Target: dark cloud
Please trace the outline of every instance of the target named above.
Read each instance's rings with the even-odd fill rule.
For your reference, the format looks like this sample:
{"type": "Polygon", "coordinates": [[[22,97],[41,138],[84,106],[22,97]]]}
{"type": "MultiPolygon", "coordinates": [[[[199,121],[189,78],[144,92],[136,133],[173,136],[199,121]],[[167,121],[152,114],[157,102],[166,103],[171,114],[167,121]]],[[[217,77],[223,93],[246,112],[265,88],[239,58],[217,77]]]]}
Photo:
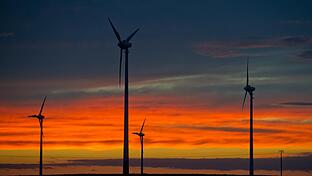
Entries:
{"type": "Polygon", "coordinates": [[[254,49],[280,49],[292,47],[299,47],[310,46],[312,45],[312,41],[311,37],[303,36],[286,36],[282,37],[265,39],[257,39],[259,40],[251,39],[242,40],[224,41],[213,41],[203,42],[196,45],[194,47],[195,52],[201,55],[219,58],[233,57],[242,56],[253,55],[257,55],[262,54],[263,50],[256,52],[251,53],[247,50],[254,49]]]}
{"type": "Polygon", "coordinates": [[[311,44],[311,37],[297,36],[285,36],[287,37],[282,37],[277,44],[280,43],[281,45],[288,46],[299,46],[307,44],[311,44]]]}
{"type": "Polygon", "coordinates": [[[39,143],[36,141],[31,141],[27,140],[29,141],[14,140],[7,140],[9,141],[4,141],[1,143],[0,144],[1,145],[9,145],[20,146],[35,145],[39,143]]]}
{"type": "Polygon", "coordinates": [[[284,106],[304,106],[302,107],[307,106],[312,106],[312,102],[282,102],[284,103],[280,103],[279,105],[284,106]]]}
{"type": "Polygon", "coordinates": [[[182,139],[176,139],[160,140],[156,140],[147,138],[146,140],[145,138],[145,143],[150,144],[178,144],[185,143],[188,142],[182,139]]]}
{"type": "MultiPolygon", "coordinates": [[[[235,132],[244,133],[249,132],[249,128],[245,128],[229,127],[221,127],[203,126],[192,126],[182,125],[180,126],[174,126],[174,128],[184,128],[196,130],[201,130],[216,131],[231,132],[235,132]]],[[[285,132],[282,130],[270,129],[256,128],[253,130],[257,133],[278,133],[285,132]]]]}
{"type": "MultiPolygon", "coordinates": [[[[58,42],[53,41],[48,43],[36,42],[22,43],[16,44],[12,43],[8,44],[3,44],[5,43],[0,44],[0,49],[30,49],[36,51],[34,50],[53,49],[51,50],[60,49],[78,49],[76,50],[85,49],[94,49],[99,48],[103,49],[103,48],[108,46],[109,44],[104,42],[98,41],[80,41],[76,42],[72,41],[56,41],[58,42]]],[[[2,37],[0,33],[0,38],[3,37],[10,37],[14,36],[14,33],[8,33],[5,35],[4,33],[2,37]]]]}
{"type": "Polygon", "coordinates": [[[0,168],[3,169],[33,169],[38,167],[38,164],[0,164],[0,168]]]}
{"type": "Polygon", "coordinates": [[[219,144],[225,144],[229,145],[228,144],[247,143],[249,142],[249,139],[234,138],[222,139],[214,139],[208,138],[210,139],[203,139],[192,141],[192,144],[195,145],[201,145],[214,144],[218,143],[219,144]]]}
{"type": "MultiPolygon", "coordinates": [[[[48,140],[44,141],[44,144],[49,145],[53,145],[78,146],[84,146],[92,144],[105,144],[109,145],[120,144],[122,143],[122,140],[87,140],[83,141],[79,140],[69,140],[51,141],[48,140]]],[[[26,140],[28,141],[16,140],[10,140],[8,141],[7,141],[0,143],[0,147],[2,145],[23,146],[27,146],[36,145],[38,144],[38,141],[26,140]]]]}
{"type": "Polygon", "coordinates": [[[15,33],[13,32],[4,32],[0,33],[0,38],[5,38],[3,39],[10,37],[14,37],[15,35],[15,33]]]}
{"type": "Polygon", "coordinates": [[[308,25],[312,24],[312,21],[310,20],[287,20],[285,21],[281,21],[282,24],[299,25],[308,25]]]}
{"type": "Polygon", "coordinates": [[[211,43],[207,42],[209,43],[204,43],[196,45],[194,48],[196,53],[201,54],[199,55],[214,57],[220,58],[233,57],[241,56],[242,54],[242,52],[238,49],[234,47],[228,46],[225,43],[223,46],[215,43],[211,43]]]}
{"type": "Polygon", "coordinates": [[[34,132],[0,132],[0,136],[4,137],[5,136],[28,136],[38,134],[34,132]]]}
{"type": "Polygon", "coordinates": [[[308,59],[312,59],[312,50],[307,50],[305,51],[304,51],[298,55],[300,58],[308,59]]]}
{"type": "Polygon", "coordinates": [[[81,122],[73,123],[70,121],[69,120],[70,124],[71,124],[75,126],[83,126],[98,127],[111,127],[115,125],[111,123],[92,122],[81,122]]]}

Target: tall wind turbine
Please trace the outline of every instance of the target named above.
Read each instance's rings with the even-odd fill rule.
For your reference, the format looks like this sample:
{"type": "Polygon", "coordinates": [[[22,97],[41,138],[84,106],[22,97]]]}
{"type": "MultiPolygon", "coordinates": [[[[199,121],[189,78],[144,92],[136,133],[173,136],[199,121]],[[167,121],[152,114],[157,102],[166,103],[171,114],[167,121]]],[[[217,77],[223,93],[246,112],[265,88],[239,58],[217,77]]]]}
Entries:
{"type": "Polygon", "coordinates": [[[122,59],[123,49],[125,52],[125,71],[124,98],[124,141],[123,160],[123,174],[129,175],[129,153],[128,134],[128,57],[129,49],[132,45],[130,42],[131,38],[139,31],[139,28],[134,31],[127,39],[123,40],[121,38],[118,32],[114,26],[110,18],[108,18],[109,22],[118,41],[118,46],[120,49],[120,54],[119,73],[119,86],[121,83],[121,75],[122,59]]]}
{"type": "Polygon", "coordinates": [[[27,117],[31,117],[36,118],[39,120],[40,128],[40,162],[39,171],[39,175],[42,176],[42,146],[43,138],[42,140],[43,136],[43,121],[45,117],[45,116],[42,115],[43,108],[46,100],[46,98],[45,96],[43,101],[38,115],[31,115],[27,117]]]}
{"type": "Polygon", "coordinates": [[[249,84],[249,76],[248,65],[249,60],[247,58],[247,73],[246,78],[247,76],[246,84],[245,88],[244,86],[245,93],[242,106],[242,110],[244,107],[245,101],[248,93],[250,97],[250,151],[249,172],[250,176],[253,176],[254,174],[254,167],[253,150],[253,92],[255,91],[255,87],[253,87],[250,85],[249,84]]]}
{"type": "Polygon", "coordinates": [[[145,122],[146,118],[145,118],[141,127],[141,128],[140,132],[135,132],[132,134],[138,135],[140,137],[141,149],[141,175],[143,175],[143,138],[144,136],[143,129],[145,122]]]}

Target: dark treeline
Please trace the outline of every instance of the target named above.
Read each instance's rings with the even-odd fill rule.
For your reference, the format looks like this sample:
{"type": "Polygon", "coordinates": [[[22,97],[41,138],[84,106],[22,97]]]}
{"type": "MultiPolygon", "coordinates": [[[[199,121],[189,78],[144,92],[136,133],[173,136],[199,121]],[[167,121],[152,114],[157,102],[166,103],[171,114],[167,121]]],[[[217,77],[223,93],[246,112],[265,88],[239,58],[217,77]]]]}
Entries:
{"type": "MultiPolygon", "coordinates": [[[[146,167],[163,167],[181,169],[202,169],[225,170],[248,170],[249,158],[228,158],[206,159],[192,159],[166,158],[162,159],[152,158],[146,158],[144,161],[146,167]]],[[[55,166],[114,166],[122,166],[122,159],[82,159],[80,160],[69,160],[65,163],[51,164],[47,164],[43,166],[47,168],[55,166]]],[[[300,156],[284,157],[284,170],[312,170],[312,154],[304,156],[300,156]]],[[[279,162],[279,158],[255,158],[255,170],[274,170],[278,171],[280,168],[279,162]]],[[[0,164],[0,168],[23,169],[37,168],[37,164],[0,164]]],[[[139,167],[140,165],[140,159],[131,159],[129,165],[139,167]]]]}

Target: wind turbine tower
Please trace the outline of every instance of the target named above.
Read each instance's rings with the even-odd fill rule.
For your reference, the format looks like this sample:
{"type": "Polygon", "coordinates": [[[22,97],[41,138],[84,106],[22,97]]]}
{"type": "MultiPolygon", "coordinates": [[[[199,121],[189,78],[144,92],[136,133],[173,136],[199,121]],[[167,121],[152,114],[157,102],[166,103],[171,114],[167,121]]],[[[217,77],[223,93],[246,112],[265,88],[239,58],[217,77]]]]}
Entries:
{"type": "Polygon", "coordinates": [[[144,152],[143,147],[143,138],[144,136],[143,129],[145,122],[146,118],[145,118],[141,127],[141,128],[140,132],[135,132],[132,134],[138,135],[140,137],[141,151],[141,175],[142,175],[144,174],[143,169],[143,157],[144,159],[143,154],[143,150],[144,152]]]}
{"type": "Polygon", "coordinates": [[[39,120],[40,128],[40,160],[39,171],[39,175],[42,176],[42,152],[43,144],[42,146],[43,142],[43,121],[45,117],[45,116],[42,115],[43,108],[46,100],[46,98],[45,96],[43,101],[38,115],[31,115],[27,117],[31,117],[36,118],[39,120]]]}
{"type": "Polygon", "coordinates": [[[128,59],[129,49],[132,45],[130,42],[131,38],[139,31],[139,28],[134,31],[127,39],[123,40],[121,38],[118,32],[110,19],[111,18],[108,18],[109,22],[118,41],[118,46],[120,49],[120,53],[119,72],[119,86],[121,82],[121,73],[122,61],[123,51],[125,51],[125,66],[124,95],[124,138],[123,157],[123,174],[128,176],[129,172],[129,153],[128,134],[128,59]]]}
{"type": "Polygon", "coordinates": [[[254,175],[254,166],[253,149],[253,92],[255,91],[255,87],[253,87],[250,85],[249,84],[249,74],[248,65],[249,60],[247,58],[247,73],[246,78],[247,76],[246,84],[245,88],[244,86],[245,93],[243,101],[242,108],[244,108],[244,106],[247,94],[248,92],[250,99],[250,152],[249,171],[249,175],[252,176],[254,175]]]}
{"type": "Polygon", "coordinates": [[[284,150],[280,150],[279,153],[280,151],[280,176],[284,175],[283,174],[283,156],[284,150]]]}

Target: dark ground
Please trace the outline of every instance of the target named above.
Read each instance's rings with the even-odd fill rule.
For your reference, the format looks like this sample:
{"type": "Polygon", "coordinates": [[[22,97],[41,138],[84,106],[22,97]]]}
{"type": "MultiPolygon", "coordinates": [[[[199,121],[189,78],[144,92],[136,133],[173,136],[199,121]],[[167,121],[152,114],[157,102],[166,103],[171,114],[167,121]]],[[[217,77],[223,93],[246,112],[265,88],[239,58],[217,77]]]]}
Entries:
{"type": "MultiPolygon", "coordinates": [[[[242,175],[226,174],[143,174],[146,175],[151,175],[155,176],[160,175],[160,176],[169,175],[175,176],[180,175],[189,176],[193,175],[200,176],[248,176],[246,175],[242,175]]],[[[98,176],[103,176],[112,175],[117,176],[122,175],[124,174],[59,174],[61,175],[55,174],[57,175],[44,175],[47,176],[89,176],[93,175],[98,176]]],[[[133,176],[140,175],[142,174],[130,174],[130,176],[133,176]]],[[[270,176],[268,175],[254,175],[257,176],[270,176]]],[[[33,176],[32,174],[31,176],[33,176]]]]}

